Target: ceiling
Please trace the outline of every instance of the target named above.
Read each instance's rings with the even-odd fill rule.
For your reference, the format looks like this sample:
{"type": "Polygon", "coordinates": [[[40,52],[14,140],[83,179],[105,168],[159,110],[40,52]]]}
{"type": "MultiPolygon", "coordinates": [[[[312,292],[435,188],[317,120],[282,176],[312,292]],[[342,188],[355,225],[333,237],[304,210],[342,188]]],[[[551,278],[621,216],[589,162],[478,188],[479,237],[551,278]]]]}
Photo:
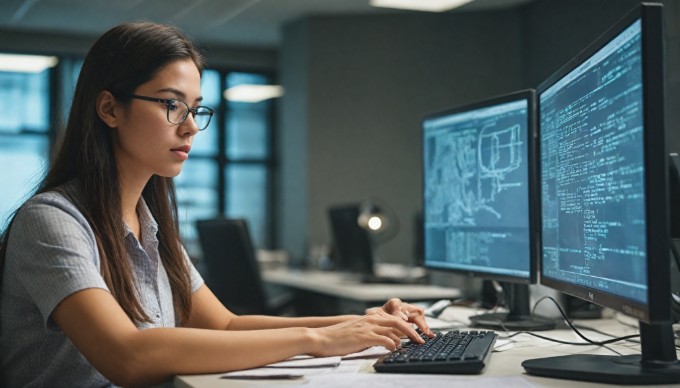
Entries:
{"type": "MultiPolygon", "coordinates": [[[[314,15],[367,14],[383,14],[414,11],[400,11],[370,7],[367,0],[1,0],[0,5],[0,28],[25,31],[53,32],[74,34],[99,35],[109,28],[123,21],[146,19],[157,22],[174,24],[196,40],[233,46],[277,47],[279,43],[281,26],[285,23],[302,17],[314,15]]],[[[510,8],[520,6],[535,0],[476,0],[451,12],[463,12],[510,8]]]]}

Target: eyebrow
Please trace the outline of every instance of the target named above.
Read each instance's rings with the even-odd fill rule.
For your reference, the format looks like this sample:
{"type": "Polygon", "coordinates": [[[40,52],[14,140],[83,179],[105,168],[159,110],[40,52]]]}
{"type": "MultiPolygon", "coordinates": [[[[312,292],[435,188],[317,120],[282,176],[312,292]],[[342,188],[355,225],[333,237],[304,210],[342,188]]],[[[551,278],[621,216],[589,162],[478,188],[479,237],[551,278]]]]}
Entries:
{"type": "MultiPolygon", "coordinates": [[[[163,88],[156,91],[159,92],[169,92],[175,94],[179,99],[184,100],[186,99],[186,94],[181,91],[174,88],[163,88]]],[[[193,101],[195,102],[199,102],[203,101],[203,96],[200,96],[193,101]]]]}

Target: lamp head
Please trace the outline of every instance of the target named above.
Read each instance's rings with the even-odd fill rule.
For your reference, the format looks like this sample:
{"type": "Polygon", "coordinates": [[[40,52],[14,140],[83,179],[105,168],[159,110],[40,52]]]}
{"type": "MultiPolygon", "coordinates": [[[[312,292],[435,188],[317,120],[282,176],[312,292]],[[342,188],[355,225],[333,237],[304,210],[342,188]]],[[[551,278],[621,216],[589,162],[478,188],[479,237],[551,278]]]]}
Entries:
{"type": "Polygon", "coordinates": [[[376,237],[379,235],[383,235],[391,230],[394,226],[394,221],[393,223],[394,216],[388,212],[384,211],[383,208],[377,205],[373,202],[363,202],[359,208],[359,215],[357,221],[358,225],[369,232],[376,237]]]}

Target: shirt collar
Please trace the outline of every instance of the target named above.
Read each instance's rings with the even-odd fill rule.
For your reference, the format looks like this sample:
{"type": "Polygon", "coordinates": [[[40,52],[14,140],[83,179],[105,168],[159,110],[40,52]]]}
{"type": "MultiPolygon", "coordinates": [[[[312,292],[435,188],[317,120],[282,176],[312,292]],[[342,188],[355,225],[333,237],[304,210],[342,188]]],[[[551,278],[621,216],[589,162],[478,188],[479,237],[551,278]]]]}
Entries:
{"type": "MultiPolygon", "coordinates": [[[[137,206],[137,211],[141,228],[142,237],[142,241],[150,241],[155,240],[158,230],[158,226],[145,201],[141,196],[137,206]]],[[[124,224],[126,236],[132,233],[129,227],[125,224],[124,224]]]]}

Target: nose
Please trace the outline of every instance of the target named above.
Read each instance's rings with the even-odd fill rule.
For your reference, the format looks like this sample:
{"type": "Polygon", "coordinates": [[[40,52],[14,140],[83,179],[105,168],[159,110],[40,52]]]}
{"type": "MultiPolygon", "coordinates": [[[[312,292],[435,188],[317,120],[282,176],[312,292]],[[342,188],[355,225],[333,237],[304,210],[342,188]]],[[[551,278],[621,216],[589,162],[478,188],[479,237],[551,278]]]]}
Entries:
{"type": "Polygon", "coordinates": [[[179,134],[184,137],[187,136],[192,136],[196,134],[199,130],[194,118],[193,114],[189,111],[186,118],[178,127],[179,134]]]}

